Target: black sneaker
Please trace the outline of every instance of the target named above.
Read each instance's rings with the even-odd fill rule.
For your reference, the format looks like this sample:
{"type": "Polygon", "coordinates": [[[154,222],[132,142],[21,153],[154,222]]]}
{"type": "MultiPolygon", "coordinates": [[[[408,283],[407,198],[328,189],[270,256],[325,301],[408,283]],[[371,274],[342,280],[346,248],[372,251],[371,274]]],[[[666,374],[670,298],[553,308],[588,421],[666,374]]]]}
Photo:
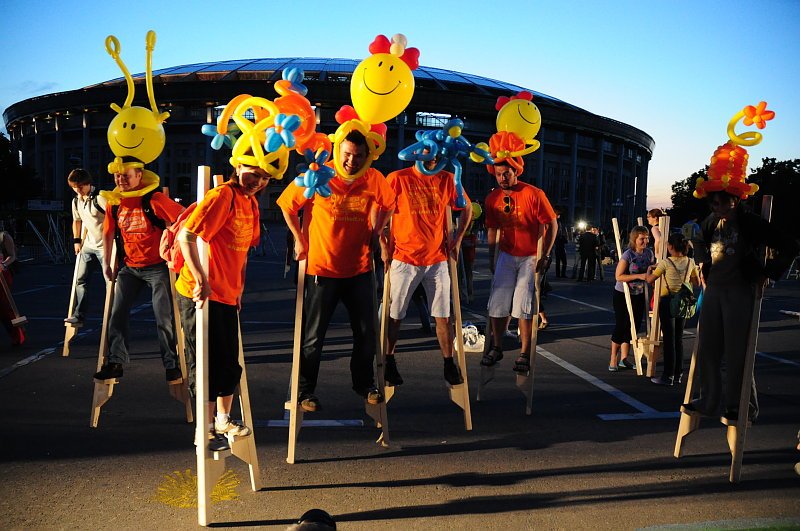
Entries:
{"type": "Polygon", "coordinates": [[[217,433],[214,438],[209,441],[208,446],[209,451],[216,452],[220,451],[229,450],[230,448],[229,440],[225,435],[217,433]]]}
{"type": "Polygon", "coordinates": [[[182,380],[183,376],[180,367],[170,369],[166,369],[165,373],[167,382],[172,382],[178,380],[182,380]]]}
{"type": "Polygon", "coordinates": [[[387,356],[386,358],[384,370],[384,379],[387,386],[403,385],[403,380],[401,376],[398,371],[395,358],[392,354],[392,356],[387,356]]]}
{"type": "Polygon", "coordinates": [[[382,403],[384,400],[382,393],[375,387],[374,386],[359,390],[355,391],[366,400],[370,404],[374,405],[382,403]]]}
{"type": "Polygon", "coordinates": [[[300,406],[304,411],[309,412],[316,412],[321,410],[322,408],[318,398],[314,395],[310,393],[301,393],[299,397],[299,402],[300,406]]]}
{"type": "Polygon", "coordinates": [[[100,371],[94,374],[94,379],[99,380],[106,380],[111,379],[118,378],[123,376],[123,369],[121,363],[108,363],[102,366],[100,371]]]}
{"type": "Polygon", "coordinates": [[[461,375],[458,367],[454,362],[453,358],[444,358],[444,379],[451,385],[459,385],[463,383],[463,379],[461,375]]]}

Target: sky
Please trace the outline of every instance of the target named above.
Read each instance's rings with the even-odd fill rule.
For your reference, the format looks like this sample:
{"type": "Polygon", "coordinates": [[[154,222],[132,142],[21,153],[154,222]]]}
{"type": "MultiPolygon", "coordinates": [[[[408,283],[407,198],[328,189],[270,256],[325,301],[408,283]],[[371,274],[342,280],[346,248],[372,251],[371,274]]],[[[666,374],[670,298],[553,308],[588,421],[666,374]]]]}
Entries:
{"type": "Polygon", "coordinates": [[[405,33],[409,46],[419,48],[421,65],[471,73],[520,85],[562,100],[596,114],[637,127],[655,139],[655,148],[648,172],[648,208],[670,205],[671,185],[705,167],[716,147],[727,141],[726,127],[730,118],[745,106],[764,101],[777,114],[764,131],[764,142],[748,149],[752,168],[765,156],[783,160],[800,157],[800,0],[727,1],[679,0],[608,0],[604,1],[536,0],[498,2],[464,0],[416,1],[257,1],[215,2],[178,0],[96,1],[3,0],[3,14],[0,20],[0,112],[12,104],[39,95],[72,90],[122,76],[103,46],[107,34],[120,38],[123,59],[132,73],[144,72],[144,36],[150,28],[158,34],[153,60],[154,69],[200,62],[267,57],[340,57],[360,60],[368,55],[368,45],[377,34],[405,33]]]}

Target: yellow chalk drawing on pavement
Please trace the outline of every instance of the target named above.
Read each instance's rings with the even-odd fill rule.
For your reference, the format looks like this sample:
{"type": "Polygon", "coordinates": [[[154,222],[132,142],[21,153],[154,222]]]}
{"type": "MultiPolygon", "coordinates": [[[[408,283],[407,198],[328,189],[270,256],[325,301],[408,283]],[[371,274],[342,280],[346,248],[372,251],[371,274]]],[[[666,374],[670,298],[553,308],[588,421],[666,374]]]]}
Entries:
{"type": "MultiPolygon", "coordinates": [[[[164,477],[164,481],[158,486],[156,500],[167,505],[180,508],[197,508],[197,478],[189,468],[183,472],[177,471],[164,477]]],[[[240,498],[235,488],[241,483],[234,470],[226,470],[212,490],[211,501],[216,502],[234,500],[240,498]]]]}

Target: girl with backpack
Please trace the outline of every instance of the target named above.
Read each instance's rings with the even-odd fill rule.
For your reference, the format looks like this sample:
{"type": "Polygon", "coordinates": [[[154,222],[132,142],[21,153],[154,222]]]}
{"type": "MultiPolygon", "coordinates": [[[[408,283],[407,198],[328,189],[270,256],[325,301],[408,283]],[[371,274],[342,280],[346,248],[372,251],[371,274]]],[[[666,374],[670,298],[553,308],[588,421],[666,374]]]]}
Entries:
{"type": "Polygon", "coordinates": [[[652,273],[648,273],[646,281],[652,284],[655,280],[663,275],[665,280],[661,284],[659,315],[663,336],[663,367],[662,376],[650,379],[654,384],[670,386],[681,383],[683,359],[683,332],[686,319],[690,316],[687,311],[693,315],[693,308],[684,310],[675,309],[682,305],[674,304],[675,299],[682,296],[682,289],[688,281],[694,288],[699,285],[698,271],[693,259],[687,257],[688,243],[681,233],[674,233],[669,235],[667,242],[668,257],[658,263],[652,273]]]}

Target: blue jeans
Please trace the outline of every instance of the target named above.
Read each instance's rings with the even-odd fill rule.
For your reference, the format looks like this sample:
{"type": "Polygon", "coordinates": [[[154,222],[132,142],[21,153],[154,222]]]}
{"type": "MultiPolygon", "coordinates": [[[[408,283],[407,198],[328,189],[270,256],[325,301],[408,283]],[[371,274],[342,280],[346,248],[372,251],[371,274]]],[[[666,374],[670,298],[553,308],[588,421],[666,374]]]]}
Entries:
{"type": "Polygon", "coordinates": [[[88,308],[88,299],[86,295],[86,287],[91,277],[95,271],[100,271],[103,259],[103,251],[94,249],[88,250],[82,249],[80,253],[75,257],[78,262],[75,292],[75,304],[72,310],[72,316],[82,320],[84,319],[88,308]]]}
{"type": "Polygon", "coordinates": [[[129,325],[131,307],[143,287],[148,284],[152,292],[152,305],[156,321],[160,351],[165,369],[173,369],[179,367],[179,363],[176,348],[176,337],[168,270],[165,262],[155,265],[139,268],[130,267],[126,265],[121,268],[117,276],[114,300],[109,325],[109,339],[110,345],[107,363],[125,363],[129,362],[128,347],[129,325]]]}

